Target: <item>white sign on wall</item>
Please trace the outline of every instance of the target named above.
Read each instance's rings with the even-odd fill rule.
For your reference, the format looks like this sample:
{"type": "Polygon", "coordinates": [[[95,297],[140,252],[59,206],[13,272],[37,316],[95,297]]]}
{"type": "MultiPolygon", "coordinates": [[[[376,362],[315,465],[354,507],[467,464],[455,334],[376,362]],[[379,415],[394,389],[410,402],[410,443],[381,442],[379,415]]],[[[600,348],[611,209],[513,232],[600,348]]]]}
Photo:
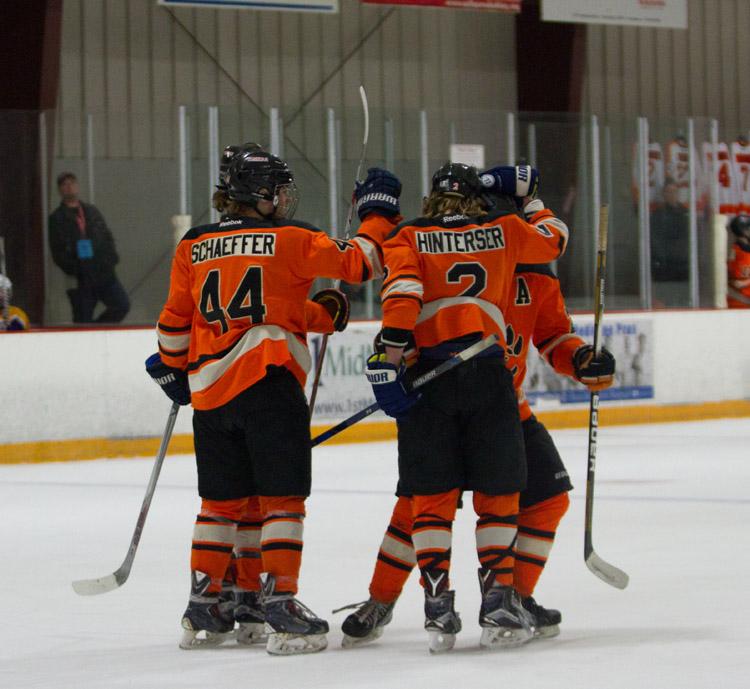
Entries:
{"type": "Polygon", "coordinates": [[[485,147],[481,144],[450,144],[450,162],[457,163],[473,166],[479,170],[485,169],[485,147]]]}
{"type": "Polygon", "coordinates": [[[249,9],[283,11],[316,12],[339,13],[339,0],[157,0],[157,4],[167,6],[201,7],[211,9],[221,8],[230,9],[249,9]]]}
{"type": "Polygon", "coordinates": [[[543,0],[542,9],[542,21],[551,21],[599,24],[609,24],[663,28],[688,29],[687,0],[543,0]]]}
{"type": "MultiPolygon", "coordinates": [[[[616,358],[615,385],[599,393],[602,400],[637,400],[655,398],[654,373],[654,338],[652,320],[645,318],[627,318],[612,315],[602,325],[602,343],[616,358]]],[[[558,375],[532,348],[527,359],[527,372],[524,384],[524,391],[530,404],[545,407],[588,402],[590,395],[589,390],[567,376],[558,375]]],[[[593,342],[594,328],[592,316],[574,316],[575,332],[588,342],[593,342]]]]}

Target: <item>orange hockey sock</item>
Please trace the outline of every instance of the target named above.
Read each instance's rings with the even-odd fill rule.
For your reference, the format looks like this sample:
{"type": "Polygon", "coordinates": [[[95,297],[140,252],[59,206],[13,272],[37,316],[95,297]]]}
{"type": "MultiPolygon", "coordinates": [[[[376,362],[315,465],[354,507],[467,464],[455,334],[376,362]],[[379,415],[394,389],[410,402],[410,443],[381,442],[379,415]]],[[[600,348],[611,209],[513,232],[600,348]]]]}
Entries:
{"type": "Polygon", "coordinates": [[[303,545],[303,522],[305,514],[305,498],[292,496],[278,497],[260,496],[260,509],[263,516],[263,524],[261,532],[261,550],[263,571],[274,575],[277,591],[296,594],[298,589],[298,581],[303,545]]]}
{"type": "Polygon", "coordinates": [[[261,531],[263,524],[259,498],[255,496],[248,499],[244,510],[238,523],[234,547],[234,563],[236,574],[235,580],[238,588],[247,591],[258,591],[260,587],[260,575],[262,571],[261,546],[261,531]]]}
{"type": "Polygon", "coordinates": [[[416,564],[416,556],[411,536],[413,521],[411,499],[400,496],[393,510],[392,516],[379,550],[375,567],[369,589],[370,596],[381,603],[391,603],[398,598],[408,577],[416,564]]]}
{"type": "Polygon", "coordinates": [[[517,534],[517,528],[519,493],[503,495],[489,495],[474,491],[473,498],[474,509],[478,517],[475,532],[478,557],[482,566],[495,572],[495,582],[509,587],[513,584],[514,550],[517,534]]]}
{"type": "Polygon", "coordinates": [[[516,546],[516,558],[513,585],[523,598],[532,595],[539,578],[547,561],[559,523],[569,506],[569,499],[566,491],[532,506],[521,509],[518,522],[518,538],[516,546]]]}
{"type": "Polygon", "coordinates": [[[231,561],[238,521],[246,502],[246,498],[234,500],[213,500],[203,499],[200,512],[197,516],[193,534],[190,566],[192,571],[199,571],[209,575],[211,582],[206,591],[213,593],[221,591],[222,583],[231,561]]]}
{"type": "MultiPolygon", "coordinates": [[[[457,507],[460,490],[455,489],[444,493],[429,495],[415,495],[412,499],[412,510],[414,517],[412,536],[418,564],[423,574],[427,571],[442,570],[448,573],[450,566],[452,535],[452,525],[457,507]]],[[[450,586],[446,576],[444,587],[450,586]]]]}

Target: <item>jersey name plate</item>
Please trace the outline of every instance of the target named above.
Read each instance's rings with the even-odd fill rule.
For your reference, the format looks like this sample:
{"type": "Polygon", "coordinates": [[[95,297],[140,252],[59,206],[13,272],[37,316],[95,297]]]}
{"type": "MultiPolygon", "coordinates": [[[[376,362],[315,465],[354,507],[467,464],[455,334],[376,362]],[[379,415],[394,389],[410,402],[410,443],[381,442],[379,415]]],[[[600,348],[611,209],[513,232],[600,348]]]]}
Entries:
{"type": "Polygon", "coordinates": [[[251,256],[274,256],[276,235],[271,233],[253,233],[251,234],[236,234],[211,238],[198,242],[191,247],[191,258],[194,265],[210,260],[240,255],[251,256]]]}
{"type": "Polygon", "coordinates": [[[434,254],[471,253],[503,249],[505,245],[503,232],[501,226],[491,226],[462,231],[440,230],[426,232],[416,231],[417,249],[420,253],[434,254]]]}

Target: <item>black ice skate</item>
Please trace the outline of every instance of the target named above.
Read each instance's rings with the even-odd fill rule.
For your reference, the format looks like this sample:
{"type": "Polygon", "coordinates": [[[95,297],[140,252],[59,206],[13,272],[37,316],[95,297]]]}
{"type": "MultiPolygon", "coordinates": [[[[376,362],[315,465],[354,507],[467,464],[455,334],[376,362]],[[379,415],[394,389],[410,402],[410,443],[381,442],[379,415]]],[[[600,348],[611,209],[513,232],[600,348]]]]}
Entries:
{"type": "Polygon", "coordinates": [[[498,584],[495,579],[496,575],[493,570],[478,568],[479,581],[482,598],[479,616],[479,623],[482,628],[480,644],[484,648],[510,648],[520,646],[533,638],[533,620],[531,616],[523,607],[518,593],[512,587],[498,584]]]}
{"type": "Polygon", "coordinates": [[[179,646],[183,649],[188,650],[218,646],[230,637],[234,627],[234,620],[231,614],[226,610],[222,610],[221,602],[219,594],[208,593],[207,589],[210,584],[210,577],[205,573],[198,571],[193,571],[191,575],[191,592],[188,606],[183,616],[181,624],[184,630],[179,646]]]}
{"type": "Polygon", "coordinates": [[[263,609],[265,616],[265,630],[268,635],[266,650],[270,655],[289,655],[322,651],[327,647],[326,635],[329,630],[328,623],[318,617],[308,608],[294,597],[292,593],[275,591],[275,577],[265,572],[261,576],[263,609]]]}
{"type": "Polygon", "coordinates": [[[382,603],[371,598],[365,601],[334,610],[333,613],[352,608],[357,608],[355,612],[351,613],[344,621],[342,625],[343,636],[342,646],[346,648],[371,642],[382,636],[383,628],[391,622],[395,602],[389,603],[382,603]]]}
{"type": "Polygon", "coordinates": [[[460,617],[454,608],[454,602],[455,592],[447,589],[448,575],[447,571],[435,569],[436,570],[423,570],[422,575],[425,588],[425,628],[428,632],[430,653],[439,653],[451,650],[455,643],[455,637],[462,627],[460,617]]]}
{"type": "Polygon", "coordinates": [[[552,609],[548,609],[538,604],[530,595],[529,597],[522,599],[522,604],[525,610],[533,617],[534,623],[534,638],[548,638],[556,636],[560,633],[559,626],[561,622],[561,614],[558,610],[552,609]]]}
{"type": "Polygon", "coordinates": [[[262,606],[260,592],[235,590],[234,597],[235,603],[233,613],[234,619],[238,624],[236,635],[237,643],[247,645],[266,643],[267,637],[265,630],[265,617],[262,606]]]}

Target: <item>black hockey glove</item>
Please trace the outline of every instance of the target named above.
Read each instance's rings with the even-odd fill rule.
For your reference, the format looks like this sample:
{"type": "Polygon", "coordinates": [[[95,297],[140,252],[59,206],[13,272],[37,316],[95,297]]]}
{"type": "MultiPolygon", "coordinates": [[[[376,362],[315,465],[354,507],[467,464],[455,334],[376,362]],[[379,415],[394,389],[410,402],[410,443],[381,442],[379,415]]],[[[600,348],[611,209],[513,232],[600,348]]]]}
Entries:
{"type": "Polygon", "coordinates": [[[342,291],[332,288],[326,288],[315,293],[312,297],[312,301],[321,304],[326,310],[332,318],[335,331],[341,332],[346,328],[349,320],[350,310],[350,306],[348,298],[342,291]]]}
{"type": "Polygon", "coordinates": [[[377,212],[382,215],[390,217],[400,213],[399,199],[402,188],[400,180],[388,170],[380,168],[370,168],[366,179],[362,182],[356,181],[354,196],[357,212],[361,221],[371,212],[377,212]]]}
{"type": "Polygon", "coordinates": [[[174,402],[180,405],[189,405],[191,401],[191,395],[188,382],[187,374],[182,370],[168,366],[163,363],[158,352],[148,357],[145,363],[147,372],[161,388],[164,393],[174,402]]]}
{"type": "Polygon", "coordinates": [[[616,365],[615,357],[603,346],[598,355],[594,357],[594,349],[592,345],[587,344],[581,346],[574,352],[573,363],[576,379],[585,385],[594,393],[607,388],[613,384],[616,365]]]}

